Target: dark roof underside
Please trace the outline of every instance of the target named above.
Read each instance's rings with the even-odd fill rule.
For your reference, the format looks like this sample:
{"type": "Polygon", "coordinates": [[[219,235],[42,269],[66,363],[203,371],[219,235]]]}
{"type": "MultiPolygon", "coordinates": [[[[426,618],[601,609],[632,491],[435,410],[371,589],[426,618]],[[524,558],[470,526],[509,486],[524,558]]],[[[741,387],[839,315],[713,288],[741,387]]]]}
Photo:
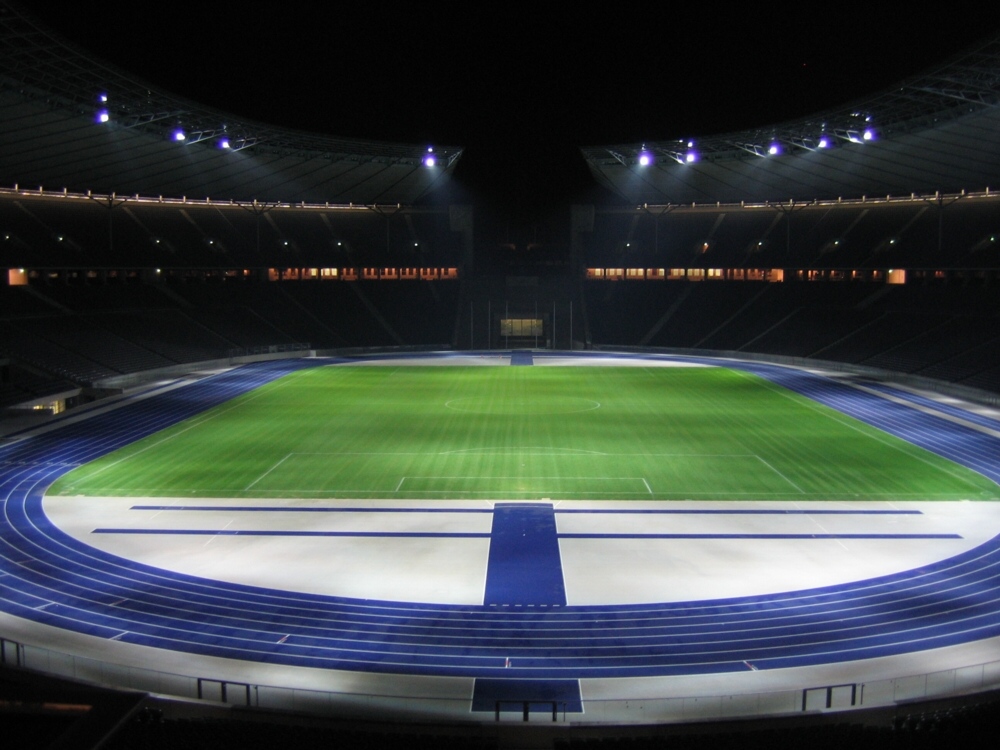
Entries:
{"type": "Polygon", "coordinates": [[[424,166],[428,146],[345,139],[288,130],[238,118],[163,92],[75,48],[6,3],[0,3],[0,160],[0,184],[86,191],[175,195],[245,200],[413,204],[448,181],[462,151],[460,147],[435,146],[436,166],[424,166]],[[183,143],[172,139],[177,128],[187,134],[183,143]],[[107,122],[97,122],[100,111],[107,111],[107,122]],[[228,149],[218,148],[223,138],[228,141],[228,149]]]}
{"type": "Polygon", "coordinates": [[[796,121],[701,139],[598,146],[582,149],[594,178],[630,203],[667,203],[806,200],[881,194],[905,195],[914,192],[954,192],[1000,188],[1000,37],[983,41],[953,59],[878,94],[796,121]],[[642,154],[653,160],[647,167],[639,164],[642,154]],[[781,153],[768,154],[775,145],[781,153]]]}

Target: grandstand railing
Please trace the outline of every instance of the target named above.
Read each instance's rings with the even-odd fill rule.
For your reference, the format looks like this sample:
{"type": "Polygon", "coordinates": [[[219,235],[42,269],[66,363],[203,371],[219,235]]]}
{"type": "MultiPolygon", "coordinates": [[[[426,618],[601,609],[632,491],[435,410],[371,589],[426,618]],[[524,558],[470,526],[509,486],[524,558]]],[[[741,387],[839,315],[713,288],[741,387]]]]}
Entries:
{"type": "MultiPolygon", "coordinates": [[[[187,196],[146,196],[138,193],[129,195],[114,193],[106,194],[92,191],[74,192],[67,189],[47,190],[42,186],[28,188],[16,183],[11,187],[0,187],[0,197],[27,197],[78,200],[108,199],[181,206],[210,206],[216,208],[234,207],[239,208],[249,205],[261,205],[270,208],[354,211],[377,210],[385,206],[362,204],[314,203],[302,201],[242,201],[231,199],[194,198],[187,196]]],[[[939,191],[924,193],[912,192],[908,195],[864,195],[846,198],[778,201],[752,201],[667,204],[674,208],[682,207],[714,209],[722,208],[729,209],[741,208],[754,209],[787,205],[806,206],[837,206],[936,201],[950,201],[966,198],[1000,198],[1000,191],[986,187],[981,190],[964,190],[954,193],[943,193],[939,191]]],[[[408,212],[430,211],[434,209],[405,206],[408,212]]],[[[644,204],[638,208],[647,209],[663,207],[659,204],[644,204]]],[[[633,205],[625,210],[635,210],[633,205]]],[[[396,209],[405,208],[397,204],[396,209]]]]}
{"type": "Polygon", "coordinates": [[[310,350],[310,343],[285,343],[282,344],[232,348],[227,351],[227,358],[232,359],[251,356],[281,353],[298,353],[310,350]]]}
{"type": "MultiPolygon", "coordinates": [[[[189,675],[115,663],[1,638],[0,665],[107,687],[144,692],[173,698],[208,701],[234,706],[359,719],[397,717],[422,721],[449,720],[522,722],[528,720],[520,704],[504,706],[502,711],[470,712],[470,699],[328,691],[287,686],[256,684],[217,675],[189,675]]],[[[584,713],[532,712],[530,718],[533,722],[581,724],[646,724],[763,718],[876,708],[963,695],[971,695],[1000,687],[1000,660],[962,667],[864,682],[819,686],[812,685],[775,691],[668,697],[649,696],[625,699],[584,699],[584,713]]]]}

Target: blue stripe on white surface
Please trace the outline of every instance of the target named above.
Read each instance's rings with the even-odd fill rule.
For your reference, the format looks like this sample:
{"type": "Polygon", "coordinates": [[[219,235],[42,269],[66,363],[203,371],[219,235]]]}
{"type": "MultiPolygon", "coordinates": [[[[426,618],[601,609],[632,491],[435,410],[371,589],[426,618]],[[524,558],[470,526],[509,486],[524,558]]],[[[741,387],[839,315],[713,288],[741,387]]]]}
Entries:
{"type": "Polygon", "coordinates": [[[342,531],[289,530],[255,529],[242,530],[228,529],[217,530],[207,529],[151,529],[129,528],[96,528],[91,533],[98,534],[143,535],[249,536],[290,537],[328,537],[393,538],[489,538],[491,534],[472,532],[440,532],[342,531]]]}
{"type": "MultiPolygon", "coordinates": [[[[840,516],[901,515],[923,515],[921,510],[876,510],[796,509],[631,509],[626,508],[584,509],[557,509],[553,510],[558,515],[600,515],[604,514],[619,515],[785,515],[836,515],[840,516]]],[[[366,507],[288,506],[220,506],[189,505],[133,505],[130,510],[171,511],[261,512],[314,513],[435,513],[492,514],[492,508],[446,508],[382,507],[378,506],[366,507]]]]}
{"type": "Polygon", "coordinates": [[[566,598],[555,519],[552,504],[529,504],[497,503],[494,512],[485,586],[484,605],[520,604],[566,605],[566,598]]]}
{"type": "MultiPolygon", "coordinates": [[[[257,529],[191,529],[99,528],[92,530],[92,534],[206,536],[331,537],[387,538],[496,538],[498,543],[491,546],[498,558],[491,558],[487,580],[488,591],[491,584],[498,591],[504,588],[519,591],[518,596],[527,596],[534,603],[552,603],[533,599],[525,590],[525,586],[550,579],[562,581],[560,558],[552,548],[551,539],[646,539],[791,540],[868,539],[891,540],[934,539],[961,539],[961,535],[950,533],[626,533],[549,533],[548,529],[524,534],[520,537],[507,531],[507,524],[516,523],[504,512],[501,524],[500,538],[489,533],[467,532],[325,531],[257,529]],[[546,573],[543,569],[546,564],[554,565],[559,572],[546,573]],[[500,583],[502,577],[511,578],[510,586],[500,583]]],[[[512,528],[518,531],[523,527],[518,525],[512,528]]]]}
{"type": "Polygon", "coordinates": [[[826,509],[712,509],[697,508],[691,509],[625,509],[609,508],[607,509],[555,509],[556,515],[585,514],[602,514],[625,515],[635,514],[652,515],[777,515],[836,515],[840,516],[897,515],[923,515],[921,510],[848,510],[826,509]]]}
{"type": "Polygon", "coordinates": [[[662,539],[685,540],[699,539],[730,540],[857,540],[868,539],[891,540],[930,539],[961,539],[961,535],[945,533],[576,533],[559,533],[559,539],[662,539]]]}
{"type": "Polygon", "coordinates": [[[134,505],[129,509],[134,510],[169,511],[213,511],[236,512],[278,512],[301,513],[447,513],[472,514],[492,514],[493,510],[489,508],[421,508],[399,507],[331,507],[303,506],[216,506],[164,505],[134,505]]]}

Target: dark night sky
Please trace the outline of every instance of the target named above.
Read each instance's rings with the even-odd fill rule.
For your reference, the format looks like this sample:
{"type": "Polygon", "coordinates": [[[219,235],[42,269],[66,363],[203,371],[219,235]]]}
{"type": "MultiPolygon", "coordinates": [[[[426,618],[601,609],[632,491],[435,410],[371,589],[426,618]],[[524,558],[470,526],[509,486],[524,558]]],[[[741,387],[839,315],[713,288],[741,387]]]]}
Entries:
{"type": "Polygon", "coordinates": [[[534,221],[538,214],[568,205],[592,184],[578,146],[709,135],[802,116],[874,92],[945,58],[1000,29],[1000,10],[979,11],[965,5],[963,15],[919,15],[912,4],[888,9],[824,6],[810,11],[763,4],[727,14],[713,6],[671,13],[669,4],[621,7],[568,5],[563,13],[533,10],[544,4],[415,3],[402,9],[389,3],[337,4],[334,10],[314,10],[305,4],[237,4],[206,1],[196,5],[152,4],[39,4],[30,11],[69,40],[155,84],[195,101],[268,123],[334,135],[466,147],[454,180],[476,204],[490,204],[516,221],[534,221]]]}

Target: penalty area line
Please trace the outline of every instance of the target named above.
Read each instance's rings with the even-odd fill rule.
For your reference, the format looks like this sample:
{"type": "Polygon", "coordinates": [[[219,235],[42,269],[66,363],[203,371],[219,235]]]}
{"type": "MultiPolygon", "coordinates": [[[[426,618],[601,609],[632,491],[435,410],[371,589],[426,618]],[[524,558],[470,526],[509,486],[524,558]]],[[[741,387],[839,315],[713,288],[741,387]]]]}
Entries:
{"type": "Polygon", "coordinates": [[[794,488],[801,494],[807,494],[804,490],[759,455],[755,455],[756,458],[774,473],[794,488]]]}
{"type": "Polygon", "coordinates": [[[277,468],[295,453],[289,453],[270,468],[255,480],[245,487],[243,491],[248,491],[254,486],[277,468]]]}

